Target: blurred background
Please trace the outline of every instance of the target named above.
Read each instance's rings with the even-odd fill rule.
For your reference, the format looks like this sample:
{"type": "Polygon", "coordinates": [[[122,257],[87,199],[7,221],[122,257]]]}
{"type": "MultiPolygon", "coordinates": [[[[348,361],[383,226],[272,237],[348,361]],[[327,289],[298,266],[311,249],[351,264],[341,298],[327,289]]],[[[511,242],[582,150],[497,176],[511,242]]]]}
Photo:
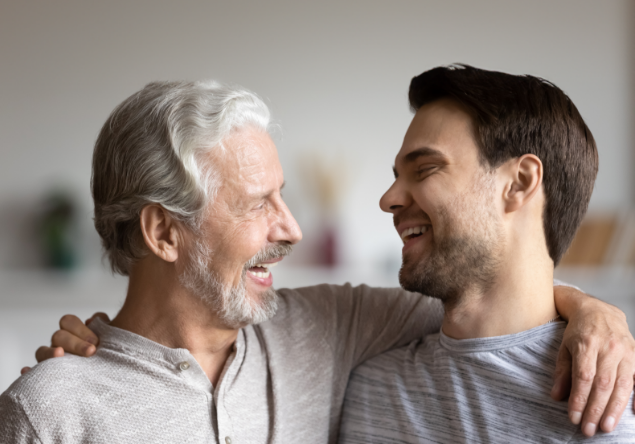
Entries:
{"type": "Polygon", "coordinates": [[[622,308],[635,326],[635,124],[635,1],[631,0],[437,1],[224,1],[112,0],[105,2],[25,0],[20,2],[0,0],[0,351],[0,392],[7,388],[24,365],[33,365],[36,347],[47,343],[65,312],[85,317],[99,310],[114,315],[123,301],[127,280],[112,276],[102,261],[99,240],[93,228],[89,184],[93,143],[103,122],[117,104],[152,80],[212,78],[250,88],[264,98],[282,129],[276,140],[286,177],[285,199],[303,230],[305,240],[274,274],[276,287],[299,286],[325,282],[396,286],[402,244],[392,226],[391,217],[380,212],[377,200],[393,181],[391,167],[411,117],[406,97],[410,78],[437,65],[458,62],[519,74],[534,74],[552,81],[570,95],[596,137],[600,154],[600,169],[586,222],[556,275],[622,308]]]}

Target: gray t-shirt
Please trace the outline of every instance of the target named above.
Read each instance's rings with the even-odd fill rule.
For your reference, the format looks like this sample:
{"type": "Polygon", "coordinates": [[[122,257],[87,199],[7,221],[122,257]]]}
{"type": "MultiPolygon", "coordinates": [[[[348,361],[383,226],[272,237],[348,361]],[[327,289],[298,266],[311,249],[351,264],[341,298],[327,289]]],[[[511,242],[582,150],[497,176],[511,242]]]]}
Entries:
{"type": "Polygon", "coordinates": [[[405,347],[387,352],[364,363],[353,372],[346,395],[340,437],[340,444],[405,443],[508,443],[539,442],[560,443],[591,442],[635,443],[635,418],[631,401],[615,431],[610,434],[599,433],[593,438],[585,438],[577,426],[570,423],[567,414],[567,401],[557,402],[550,398],[553,371],[565,326],[564,322],[546,324],[517,334],[496,337],[461,340],[452,339],[442,333],[432,334],[405,347]]]}
{"type": "Polygon", "coordinates": [[[90,326],[100,335],[101,343],[95,356],[88,358],[69,356],[45,361],[17,380],[0,398],[0,443],[245,443],[335,443],[337,438],[344,394],[350,371],[360,363],[384,351],[438,330],[442,319],[442,306],[438,301],[398,289],[321,285],[293,290],[278,290],[282,300],[277,314],[269,321],[242,329],[217,387],[213,387],[203,371],[187,350],[168,348],[137,335],[96,321],[90,326]]]}

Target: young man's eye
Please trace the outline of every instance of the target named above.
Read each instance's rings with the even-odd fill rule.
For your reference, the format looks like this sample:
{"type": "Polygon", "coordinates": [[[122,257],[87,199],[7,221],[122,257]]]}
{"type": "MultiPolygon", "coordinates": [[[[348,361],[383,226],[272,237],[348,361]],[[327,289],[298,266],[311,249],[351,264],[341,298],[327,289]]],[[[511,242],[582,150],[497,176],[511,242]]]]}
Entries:
{"type": "Polygon", "coordinates": [[[428,174],[433,170],[436,168],[433,166],[427,166],[429,167],[424,167],[419,169],[417,172],[417,174],[419,177],[424,176],[428,174]]]}

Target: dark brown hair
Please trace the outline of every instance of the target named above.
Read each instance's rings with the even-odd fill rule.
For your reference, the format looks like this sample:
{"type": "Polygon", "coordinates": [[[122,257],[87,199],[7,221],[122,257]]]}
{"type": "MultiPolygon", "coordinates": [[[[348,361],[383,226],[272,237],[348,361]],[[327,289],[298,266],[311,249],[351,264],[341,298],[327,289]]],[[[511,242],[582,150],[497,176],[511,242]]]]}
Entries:
{"type": "Polygon", "coordinates": [[[587,209],[598,169],[598,155],[594,138],[571,99],[560,89],[546,80],[528,75],[521,76],[480,69],[466,65],[453,65],[431,69],[413,78],[410,85],[409,96],[410,105],[414,111],[426,104],[442,98],[451,98],[462,104],[471,114],[475,123],[477,143],[480,149],[481,160],[484,165],[495,168],[510,159],[533,153],[542,161],[544,170],[543,185],[546,200],[543,216],[544,231],[550,256],[556,266],[570,244],[587,209]]]}

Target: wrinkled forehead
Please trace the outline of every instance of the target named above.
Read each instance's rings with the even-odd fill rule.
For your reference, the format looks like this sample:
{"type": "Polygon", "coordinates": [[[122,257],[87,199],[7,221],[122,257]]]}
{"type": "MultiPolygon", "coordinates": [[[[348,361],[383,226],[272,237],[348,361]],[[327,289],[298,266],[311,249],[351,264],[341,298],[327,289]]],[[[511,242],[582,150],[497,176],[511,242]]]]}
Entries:
{"type": "Polygon", "coordinates": [[[283,180],[283,174],[276,147],[268,133],[259,129],[250,128],[235,132],[222,141],[222,148],[214,151],[213,160],[217,166],[219,177],[224,184],[231,185],[247,184],[251,187],[268,188],[278,186],[283,180]]]}

